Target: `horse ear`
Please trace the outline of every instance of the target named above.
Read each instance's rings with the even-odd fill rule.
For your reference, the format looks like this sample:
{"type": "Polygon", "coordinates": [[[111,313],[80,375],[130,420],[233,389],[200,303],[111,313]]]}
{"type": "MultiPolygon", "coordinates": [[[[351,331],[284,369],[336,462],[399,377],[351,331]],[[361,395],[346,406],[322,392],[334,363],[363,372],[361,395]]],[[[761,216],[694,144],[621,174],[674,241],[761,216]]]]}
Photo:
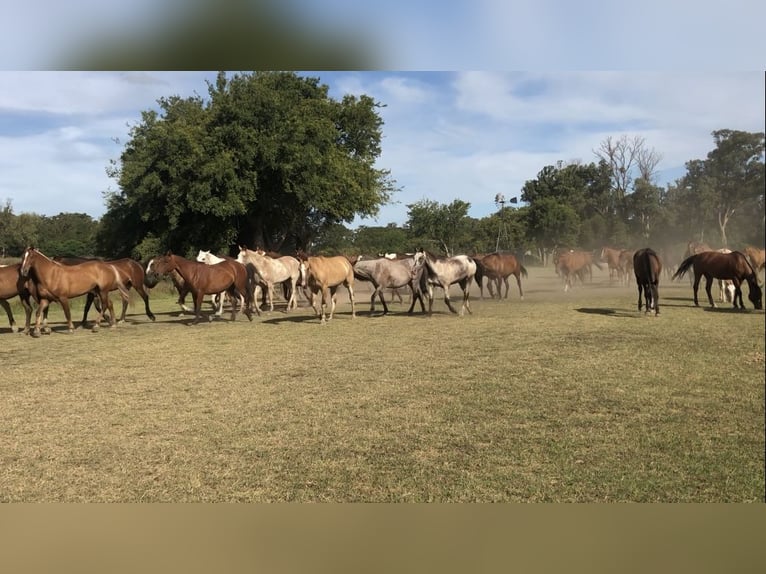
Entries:
{"type": "Polygon", "coordinates": [[[172,251],[170,250],[169,249],[166,253],[166,256],[170,256],[172,255],[172,251]]]}

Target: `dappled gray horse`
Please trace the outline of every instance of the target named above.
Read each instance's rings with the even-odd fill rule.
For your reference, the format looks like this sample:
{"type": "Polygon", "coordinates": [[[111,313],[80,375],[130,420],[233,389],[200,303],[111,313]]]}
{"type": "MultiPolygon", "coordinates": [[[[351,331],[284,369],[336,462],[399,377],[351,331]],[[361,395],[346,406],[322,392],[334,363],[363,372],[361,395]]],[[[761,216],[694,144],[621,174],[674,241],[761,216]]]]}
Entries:
{"type": "Polygon", "coordinates": [[[423,261],[416,264],[413,257],[401,259],[391,259],[387,257],[381,257],[374,259],[359,259],[354,265],[354,276],[358,280],[371,282],[374,287],[371,298],[371,312],[375,312],[375,299],[377,294],[384,308],[383,314],[388,314],[388,309],[383,292],[387,288],[394,289],[409,286],[412,291],[412,303],[408,312],[412,312],[416,300],[420,301],[421,308],[425,313],[425,307],[423,301],[423,295],[420,285],[420,278],[416,272],[423,270],[423,261]]]}
{"type": "Polygon", "coordinates": [[[432,311],[433,299],[433,287],[438,286],[444,290],[444,299],[447,306],[452,313],[457,313],[462,316],[466,308],[470,314],[469,293],[476,271],[476,264],[473,259],[465,255],[461,255],[450,257],[439,257],[420,249],[414,255],[415,264],[423,264],[427,278],[427,294],[429,302],[429,315],[432,311]],[[463,301],[459,314],[452,306],[449,296],[449,287],[457,282],[463,292],[463,301]]]}

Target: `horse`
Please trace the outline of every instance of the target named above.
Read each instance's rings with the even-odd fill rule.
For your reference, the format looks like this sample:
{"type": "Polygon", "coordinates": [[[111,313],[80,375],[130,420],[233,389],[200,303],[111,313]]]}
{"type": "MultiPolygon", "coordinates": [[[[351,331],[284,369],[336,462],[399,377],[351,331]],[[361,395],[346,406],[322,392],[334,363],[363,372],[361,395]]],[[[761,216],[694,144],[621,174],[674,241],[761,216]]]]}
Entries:
{"type": "Polygon", "coordinates": [[[505,285],[506,289],[504,298],[508,299],[509,289],[509,276],[514,275],[516,279],[520,294],[520,299],[523,300],[523,291],[521,281],[521,276],[528,277],[527,269],[519,262],[515,255],[506,253],[500,253],[496,252],[484,256],[480,258],[474,257],[473,259],[477,266],[475,278],[480,290],[481,297],[483,300],[483,290],[482,279],[486,276],[488,280],[487,285],[490,294],[490,298],[494,298],[492,283],[494,281],[496,285],[498,294],[498,300],[502,298],[501,280],[505,285]]]}
{"type": "Polygon", "coordinates": [[[656,252],[650,248],[646,248],[636,251],[633,255],[633,269],[635,276],[638,292],[638,310],[641,311],[642,305],[642,289],[644,293],[645,303],[645,313],[649,313],[652,308],[654,308],[655,316],[659,316],[659,297],[658,288],[662,270],[662,264],[660,259],[656,252]]]}
{"type": "MultiPolygon", "coordinates": [[[[360,258],[353,266],[355,279],[371,282],[374,288],[371,297],[371,312],[375,312],[375,297],[378,296],[384,308],[383,315],[389,312],[382,289],[395,290],[402,287],[409,286],[412,293],[412,304],[408,313],[412,313],[415,301],[419,301],[423,312],[426,312],[423,300],[423,294],[420,288],[420,278],[414,273],[416,265],[413,258],[393,259],[386,257],[381,257],[374,259],[366,259],[360,258]]],[[[418,269],[422,270],[422,263],[418,269]]]]}
{"type": "Polygon", "coordinates": [[[300,279],[300,263],[296,258],[289,256],[281,256],[276,259],[265,255],[265,252],[248,250],[245,246],[239,246],[240,251],[236,260],[243,264],[251,263],[266,286],[265,290],[270,312],[274,310],[273,297],[274,284],[285,283],[289,286],[288,292],[286,312],[298,307],[296,287],[300,279]]]}
{"type": "Polygon", "coordinates": [[[556,263],[556,270],[564,279],[564,292],[568,291],[573,286],[573,279],[577,276],[583,283],[586,272],[592,277],[592,265],[596,265],[599,270],[603,269],[598,262],[594,260],[591,252],[570,250],[562,253],[558,257],[556,263]]]}
{"type": "Polygon", "coordinates": [[[52,260],[33,247],[28,247],[23,254],[19,272],[21,276],[30,278],[34,285],[34,295],[38,301],[35,326],[31,336],[39,337],[41,333],[40,325],[50,301],[56,301],[60,303],[64,311],[70,333],[74,332],[69,303],[70,297],[77,297],[93,291],[98,295],[101,304],[98,317],[92,329],[98,331],[106,310],[108,310],[110,327],[116,327],[114,310],[108,294],[113,290],[117,289],[124,300],[129,298],[128,288],[123,283],[119,271],[111,264],[96,260],[92,260],[72,265],[66,265],[52,260]]]}
{"type": "Polygon", "coordinates": [[[320,318],[321,324],[325,324],[333,318],[336,302],[335,294],[338,286],[344,285],[348,291],[351,305],[352,319],[356,317],[355,312],[354,289],[354,268],[348,258],[342,255],[326,257],[322,256],[310,256],[301,253],[300,274],[302,286],[309,289],[311,293],[311,303],[315,312],[320,318]],[[321,302],[321,310],[316,301],[320,291],[322,295],[321,302]],[[326,313],[326,308],[330,304],[329,318],[326,313]]]}
{"type": "Polygon", "coordinates": [[[607,246],[603,246],[599,257],[602,262],[606,261],[609,272],[610,282],[613,280],[616,274],[619,283],[622,284],[624,280],[625,269],[622,264],[621,255],[624,250],[607,246]]]}
{"type": "Polygon", "coordinates": [[[742,250],[750,262],[756,273],[758,273],[766,268],[766,250],[748,245],[742,250]]]}
{"type": "MultiPolygon", "coordinates": [[[[432,315],[433,298],[433,286],[440,286],[444,292],[444,301],[451,312],[463,317],[465,309],[472,315],[469,300],[470,288],[476,274],[477,265],[473,259],[465,255],[461,255],[450,257],[439,257],[420,249],[415,252],[414,261],[415,265],[422,265],[425,270],[425,274],[427,281],[427,295],[429,303],[428,313],[432,315]],[[455,310],[450,301],[449,294],[449,287],[457,282],[463,293],[463,301],[459,313],[455,310]]],[[[417,272],[413,270],[413,279],[417,272]]]]}
{"type": "Polygon", "coordinates": [[[634,251],[625,249],[620,252],[619,261],[620,267],[622,271],[622,275],[625,285],[629,286],[630,282],[630,278],[633,273],[634,259],[634,251]]]}
{"type": "MultiPolygon", "coordinates": [[[[177,271],[184,281],[184,285],[188,287],[194,299],[194,311],[195,317],[191,324],[197,324],[201,317],[201,308],[204,296],[225,292],[229,293],[232,300],[237,299],[249,320],[252,321],[251,307],[253,296],[255,269],[251,266],[245,266],[233,260],[227,259],[215,265],[208,265],[176,255],[169,251],[166,254],[153,259],[152,268],[157,274],[166,274],[177,271]]],[[[232,305],[231,321],[236,321],[237,305],[232,305]]]]}
{"type": "MultiPolygon", "coordinates": [[[[143,266],[135,260],[128,258],[113,260],[94,259],[111,264],[116,268],[120,274],[123,284],[129,289],[134,288],[144,302],[145,306],[145,313],[150,320],[154,321],[156,319],[149,306],[149,296],[144,287],[145,275],[143,266]]],[[[85,327],[87,323],[87,316],[92,305],[96,299],[96,293],[92,291],[87,294],[81,326],[85,327]]],[[[93,258],[73,257],[66,257],[56,256],[52,260],[68,265],[78,264],[85,261],[94,260],[93,258]]],[[[120,323],[125,321],[129,300],[123,299],[121,316],[118,320],[120,323]]],[[[47,315],[47,308],[45,312],[47,315]]]]}
{"type": "Polygon", "coordinates": [[[5,266],[0,266],[0,304],[6,312],[11,330],[14,333],[18,332],[18,328],[13,316],[11,308],[7,300],[17,296],[21,299],[26,314],[24,333],[29,331],[31,320],[31,313],[30,294],[26,286],[27,281],[22,278],[20,274],[21,263],[18,263],[5,266]]]}
{"type": "MultiPolygon", "coordinates": [[[[225,258],[219,257],[208,251],[199,250],[196,259],[196,261],[204,263],[208,265],[213,265],[225,261],[225,258]]],[[[218,317],[222,315],[226,292],[225,291],[215,295],[211,298],[211,302],[216,310],[214,314],[218,317]]]]}
{"type": "Polygon", "coordinates": [[[733,308],[745,308],[742,298],[741,283],[747,281],[749,288],[749,299],[756,309],[762,309],[762,290],[758,284],[755,271],[743,253],[736,251],[729,253],[721,253],[713,251],[706,251],[688,257],[682,262],[672,279],[680,278],[692,267],[695,276],[693,285],[695,306],[699,306],[698,299],[698,288],[701,278],[705,277],[706,282],[705,289],[711,306],[715,309],[716,305],[711,294],[712,278],[728,279],[733,282],[735,289],[733,308]]]}
{"type": "MultiPolygon", "coordinates": [[[[687,246],[683,256],[684,260],[691,256],[708,251],[714,251],[708,244],[703,242],[699,242],[692,240],[687,243],[687,246]]],[[[693,283],[693,278],[690,273],[689,280],[691,286],[693,283]]]]}

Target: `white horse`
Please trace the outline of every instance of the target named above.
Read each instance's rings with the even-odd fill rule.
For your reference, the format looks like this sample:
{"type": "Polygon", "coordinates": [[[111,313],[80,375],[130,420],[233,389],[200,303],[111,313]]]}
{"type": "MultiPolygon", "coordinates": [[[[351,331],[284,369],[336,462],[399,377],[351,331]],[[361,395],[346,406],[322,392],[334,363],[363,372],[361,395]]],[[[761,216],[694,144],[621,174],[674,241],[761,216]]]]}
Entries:
{"type": "Polygon", "coordinates": [[[452,257],[437,257],[423,250],[418,250],[414,256],[415,266],[423,265],[427,275],[427,295],[429,302],[429,315],[432,311],[433,299],[433,286],[441,287],[444,292],[444,301],[451,312],[462,316],[465,310],[472,314],[469,302],[469,292],[476,273],[476,264],[469,256],[459,255],[452,257]],[[463,293],[463,300],[459,313],[451,304],[449,296],[449,286],[455,283],[459,285],[463,293]]]}

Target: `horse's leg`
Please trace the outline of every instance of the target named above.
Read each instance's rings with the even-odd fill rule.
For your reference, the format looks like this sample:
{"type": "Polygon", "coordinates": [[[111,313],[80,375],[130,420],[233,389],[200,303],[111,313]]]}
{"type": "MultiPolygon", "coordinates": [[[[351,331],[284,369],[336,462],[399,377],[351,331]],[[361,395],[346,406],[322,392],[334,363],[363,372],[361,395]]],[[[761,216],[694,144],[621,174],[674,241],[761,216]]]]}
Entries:
{"type": "Polygon", "coordinates": [[[659,278],[658,276],[658,281],[651,284],[652,296],[655,313],[655,317],[659,315],[659,290],[658,286],[659,278]]]}
{"type": "MultiPolygon", "coordinates": [[[[345,285],[348,291],[351,306],[352,314],[352,319],[356,318],[355,311],[355,302],[353,284],[351,281],[346,281],[345,285]]],[[[383,302],[385,308],[387,313],[387,307],[385,306],[385,302],[383,302]]]]}
{"type": "Polygon", "coordinates": [[[141,283],[137,286],[135,285],[133,286],[139,294],[143,300],[145,304],[145,314],[149,317],[151,321],[155,321],[157,319],[151,311],[149,305],[149,298],[148,294],[141,283]]]}
{"type": "Polygon", "coordinates": [[[321,287],[322,292],[321,307],[320,321],[323,325],[327,322],[326,313],[327,300],[330,299],[331,309],[330,315],[329,319],[332,319],[332,311],[334,308],[334,300],[331,295],[329,287],[325,283],[321,287]]]}
{"type": "Polygon", "coordinates": [[[87,325],[87,316],[92,305],[94,300],[94,292],[88,292],[86,296],[86,300],[83,312],[83,315],[80,327],[84,329],[87,325]]]}
{"type": "Polygon", "coordinates": [[[712,296],[711,290],[712,286],[713,280],[712,276],[706,274],[705,279],[705,289],[710,305],[714,308],[718,307],[717,306],[712,296]]]}
{"type": "MultiPolygon", "coordinates": [[[[463,291],[463,303],[460,314],[463,315],[463,309],[468,310],[469,314],[472,314],[472,311],[470,307],[469,296],[470,298],[470,288],[472,283],[471,279],[467,277],[460,281],[460,285],[463,291]]],[[[507,298],[507,291],[506,296],[507,298]]]]}
{"type": "Polygon", "coordinates": [[[12,332],[15,333],[18,331],[10,306],[6,299],[0,299],[0,304],[5,310],[8,317],[10,327],[12,332]]]}
{"type": "Polygon", "coordinates": [[[43,313],[50,303],[47,299],[41,298],[38,303],[38,309],[37,307],[35,326],[32,332],[31,331],[31,336],[36,338],[41,336],[41,322],[43,317],[43,313]]]}
{"type": "MultiPolygon", "coordinates": [[[[447,306],[452,313],[456,314],[458,313],[454,308],[451,303],[449,295],[449,285],[445,287],[443,287],[444,293],[444,300],[447,306]]],[[[462,307],[461,309],[461,315],[462,313],[462,307]]]]}
{"type": "Polygon", "coordinates": [[[738,307],[738,302],[741,309],[745,308],[743,301],[742,294],[742,286],[741,281],[737,278],[733,278],[732,283],[734,286],[734,294],[732,298],[733,305],[734,309],[738,307]]]}
{"type": "Polygon", "coordinates": [[[25,312],[25,325],[24,329],[21,333],[28,334],[30,330],[31,321],[32,307],[30,300],[28,292],[26,295],[19,295],[21,302],[25,312]]]}
{"type": "Polygon", "coordinates": [[[642,288],[643,283],[637,282],[638,300],[637,307],[638,305],[638,311],[640,312],[642,308],[642,292],[643,286],[642,288]]]}
{"type": "Polygon", "coordinates": [[[699,306],[698,299],[698,290],[700,281],[702,277],[703,276],[695,274],[693,280],[693,292],[694,298],[693,296],[694,304],[695,306],[699,306]]]}
{"type": "Polygon", "coordinates": [[[71,312],[68,298],[63,297],[58,300],[63,309],[67,323],[69,333],[74,333],[74,325],[71,318],[71,312]]]}

